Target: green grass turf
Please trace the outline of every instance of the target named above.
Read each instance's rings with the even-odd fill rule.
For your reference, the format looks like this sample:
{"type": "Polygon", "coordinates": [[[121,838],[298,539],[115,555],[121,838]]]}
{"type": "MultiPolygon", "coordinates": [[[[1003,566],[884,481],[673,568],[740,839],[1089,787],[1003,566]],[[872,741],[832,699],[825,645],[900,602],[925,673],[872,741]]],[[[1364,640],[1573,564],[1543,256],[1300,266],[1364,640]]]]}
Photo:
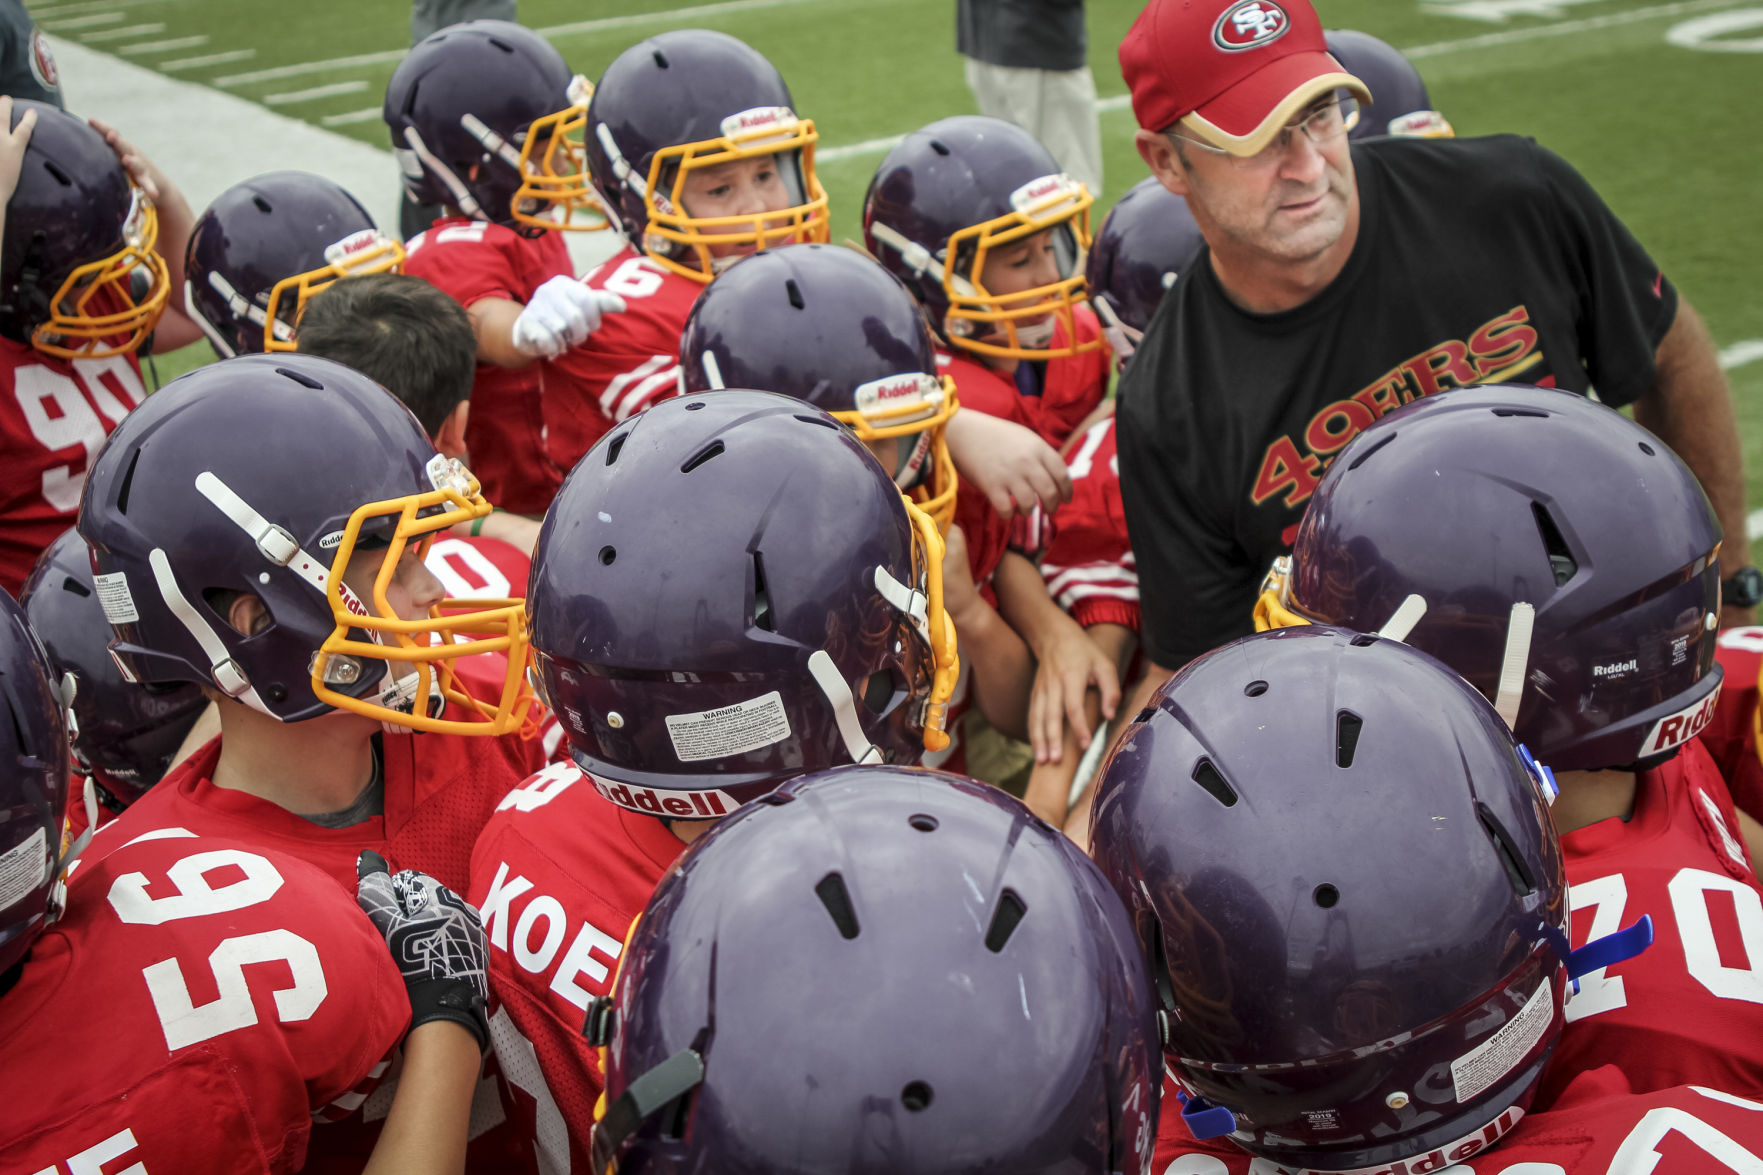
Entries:
{"type": "MultiPolygon", "coordinates": [[[[1320,0],[1325,25],[1368,30],[1403,48],[1430,47],[1417,61],[1441,108],[1464,134],[1511,130],[1533,135],[1579,166],[1704,315],[1720,345],[1763,337],[1763,199],[1763,158],[1754,110],[1760,62],[1757,54],[1698,52],[1665,43],[1667,28],[1694,15],[1743,5],[1712,1],[1601,28],[1581,28],[1583,22],[1663,7],[1645,0],[1566,1],[1550,15],[1515,16],[1501,24],[1466,20],[1410,0],[1320,0]],[[1575,32],[1478,47],[1462,43],[1471,38],[1558,26],[1565,21],[1575,32]]],[[[766,9],[722,12],[689,22],[739,35],[766,53],[789,79],[800,110],[816,118],[825,148],[901,133],[941,116],[974,110],[953,45],[953,5],[947,0],[803,0],[766,9]]],[[[58,29],[58,23],[112,10],[126,13],[126,23],[164,23],[146,41],[207,34],[205,45],[129,57],[144,65],[236,50],[255,50],[252,60],[176,70],[171,76],[209,84],[249,71],[403,48],[409,11],[402,3],[311,0],[290,7],[224,0],[76,0],[34,7],[44,28],[83,41],[117,24],[58,29]]],[[[394,65],[388,62],[226,85],[227,91],[255,101],[341,83],[364,83],[353,93],[278,104],[278,112],[315,122],[375,106],[394,65]]],[[[1090,0],[1091,63],[1103,97],[1123,91],[1114,49],[1140,7],[1140,0],[1090,0]]],[[[1732,370],[1754,507],[1763,507],[1763,360],[1732,370]]],[[[553,37],[572,66],[592,77],[637,38],[680,23],[660,19],[553,37]]],[[[585,5],[578,0],[520,0],[521,20],[532,27],[673,11],[678,0],[625,0],[585,5]]],[[[824,162],[821,171],[833,201],[836,236],[856,236],[861,193],[880,156],[871,154],[824,162]]],[[[1095,214],[1145,173],[1132,148],[1130,111],[1119,109],[1101,115],[1107,180],[1095,214]]],[[[378,118],[332,127],[376,146],[387,145],[378,118]]],[[[158,362],[165,378],[205,358],[201,344],[158,362]]],[[[113,37],[92,46],[118,52],[130,39],[113,37]]]]}

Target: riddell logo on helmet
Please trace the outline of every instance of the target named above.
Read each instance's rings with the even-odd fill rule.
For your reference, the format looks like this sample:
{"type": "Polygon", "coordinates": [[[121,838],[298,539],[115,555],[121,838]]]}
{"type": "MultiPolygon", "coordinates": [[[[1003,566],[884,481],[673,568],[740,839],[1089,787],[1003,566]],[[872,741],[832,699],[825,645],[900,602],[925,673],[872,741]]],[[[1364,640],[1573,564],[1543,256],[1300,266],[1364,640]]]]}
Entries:
{"type": "Polygon", "coordinates": [[[1305,1168],[1289,1167],[1261,1159],[1256,1160],[1254,1169],[1259,1175],[1265,1163],[1268,1175],[1436,1175],[1452,1168],[1457,1164],[1492,1147],[1511,1130],[1524,1115],[1524,1110],[1513,1106],[1475,1132],[1425,1154],[1373,1167],[1355,1169],[1351,1171],[1324,1173],[1305,1168]]]}
{"type": "Polygon", "coordinates": [[[1718,685],[1705,698],[1674,714],[1661,719],[1651,730],[1642,746],[1641,755],[1647,756],[1659,753],[1687,742],[1701,732],[1711,720],[1721,691],[1718,685]]]}
{"type": "Polygon", "coordinates": [[[728,116],[719,125],[724,137],[732,137],[774,127],[787,129],[798,121],[791,108],[778,106],[754,108],[728,116]]]}
{"type": "Polygon", "coordinates": [[[1290,28],[1290,19],[1282,8],[1268,0],[1246,0],[1227,9],[1214,25],[1213,40],[1218,47],[1228,52],[1237,52],[1257,48],[1272,42],[1284,34],[1290,28]]]}
{"type": "Polygon", "coordinates": [[[1594,678],[1601,677],[1614,677],[1638,671],[1638,658],[1607,665],[1594,665],[1592,672],[1594,678]]]}
{"type": "Polygon", "coordinates": [[[858,386],[853,393],[854,404],[860,412],[869,413],[894,407],[903,402],[926,399],[928,394],[927,383],[934,383],[933,378],[921,373],[910,373],[870,381],[858,386]]]}
{"type": "Polygon", "coordinates": [[[626,809],[659,816],[673,816],[699,819],[722,817],[740,805],[727,793],[716,789],[697,791],[658,791],[654,789],[611,784],[590,775],[597,790],[604,798],[626,809]]]}
{"type": "Polygon", "coordinates": [[[1063,173],[1056,173],[1031,180],[1012,192],[1008,200],[1016,212],[1025,212],[1051,202],[1054,197],[1072,198],[1077,194],[1075,181],[1063,173]]]}

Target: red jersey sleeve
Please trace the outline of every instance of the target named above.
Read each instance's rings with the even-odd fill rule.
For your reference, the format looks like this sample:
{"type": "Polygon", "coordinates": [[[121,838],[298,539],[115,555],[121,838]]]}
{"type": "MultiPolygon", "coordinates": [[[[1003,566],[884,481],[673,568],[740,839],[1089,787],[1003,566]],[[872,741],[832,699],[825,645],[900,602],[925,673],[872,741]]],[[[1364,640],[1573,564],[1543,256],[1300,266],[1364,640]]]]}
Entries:
{"type": "Polygon", "coordinates": [[[137,359],[131,353],[100,359],[61,360],[9,340],[0,340],[0,377],[7,385],[0,397],[0,519],[0,586],[16,598],[38,556],[76,522],[85,476],[100,447],[114,428],[145,396],[137,359]]]}
{"type": "Polygon", "coordinates": [[[568,471],[611,426],[679,392],[678,352],[685,321],[703,285],[659,265],[629,246],[582,278],[589,287],[618,295],[625,301],[626,311],[605,315],[599,328],[582,343],[555,360],[555,378],[547,383],[546,417],[548,445],[553,462],[568,471]]]}
{"type": "Polygon", "coordinates": [[[1140,620],[1138,578],[1123,513],[1115,440],[1115,419],[1111,416],[1091,426],[1080,439],[1067,462],[1074,489],[1073,499],[1054,515],[1051,538],[1040,566],[1051,597],[1083,627],[1112,622],[1138,631],[1140,620]]]}
{"type": "MultiPolygon", "coordinates": [[[[564,471],[551,462],[546,452],[543,396],[556,377],[550,361],[540,360],[516,369],[481,362],[476,369],[466,435],[469,463],[489,500],[505,509],[524,514],[542,515],[561,483],[564,471]]],[[[457,217],[440,220],[409,243],[404,271],[430,282],[467,308],[485,298],[499,298],[525,304],[540,285],[554,277],[574,273],[565,245],[555,231],[527,238],[504,226],[457,217]]]]}
{"type": "Polygon", "coordinates": [[[0,1001],[0,1064],[15,1078],[0,1105],[0,1169],[15,1171],[133,1170],[287,1172],[302,1167],[313,1115],[368,1083],[408,1026],[409,998],[384,943],[350,896],[306,863],[252,846],[167,827],[80,863],[71,876],[69,911],[35,947],[19,984],[0,1001]]]}
{"type": "Polygon", "coordinates": [[[1691,741],[1667,764],[1639,776],[1634,810],[1627,821],[1612,817],[1564,835],[1574,946],[1627,927],[1644,914],[1651,916],[1656,940],[1643,954],[1585,975],[1566,1005],[1564,1031],[1543,1077],[1538,1106],[1548,1106],[1578,1073],[1605,1065],[1618,1066],[1635,1090],[1646,1091],[1687,1082],[1728,1088],[1763,1089],[1763,952],[1763,910],[1763,898],[1742,841],[1725,783],[1699,743],[1691,741]]]}
{"type": "Polygon", "coordinates": [[[515,1122],[529,1131],[543,1164],[556,1171],[588,1171],[587,1144],[602,1083],[598,1055],[584,1041],[581,1030],[589,1001],[609,991],[629,929],[668,867],[685,846],[657,819],[622,810],[600,796],[589,778],[574,765],[560,764],[544,769],[508,795],[483,832],[474,851],[472,902],[481,912],[491,946],[492,1032],[515,1122]]]}
{"type": "Polygon", "coordinates": [[[1759,757],[1756,735],[1759,700],[1759,679],[1763,674],[1763,627],[1750,626],[1726,629],[1719,634],[1715,657],[1724,672],[1721,691],[1713,716],[1697,737],[1725,777],[1736,805],[1752,817],[1763,819],[1763,758],[1759,757]]]}

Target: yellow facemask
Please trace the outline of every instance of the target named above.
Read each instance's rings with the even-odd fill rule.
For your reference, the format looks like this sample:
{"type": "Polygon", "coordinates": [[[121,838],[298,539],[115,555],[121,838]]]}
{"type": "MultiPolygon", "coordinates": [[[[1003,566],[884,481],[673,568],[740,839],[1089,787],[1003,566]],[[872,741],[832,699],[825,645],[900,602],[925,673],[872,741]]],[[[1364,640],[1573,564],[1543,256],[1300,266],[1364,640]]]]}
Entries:
{"type": "Polygon", "coordinates": [[[610,226],[588,171],[584,147],[588,108],[595,87],[583,75],[575,75],[569,87],[570,106],[531,122],[518,156],[518,167],[524,181],[512,198],[511,212],[515,222],[539,228],[569,231],[598,231],[610,226]]]}
{"type": "Polygon", "coordinates": [[[167,302],[171,282],[166,264],[155,250],[158,229],[156,211],[151,200],[138,188],[133,188],[133,205],[124,227],[122,248],[107,257],[76,267],[64,280],[51,299],[51,318],[35,327],[31,341],[34,348],[46,354],[64,358],[99,358],[137,351],[159,321],[167,302]],[[131,291],[131,277],[138,268],[149,276],[148,288],[137,298],[131,291]]]}
{"type": "Polygon", "coordinates": [[[525,601],[517,599],[446,599],[430,608],[428,616],[408,621],[399,617],[386,597],[407,545],[415,541],[419,558],[437,533],[492,512],[474,477],[460,463],[437,455],[429,464],[430,491],[363,505],[351,513],[325,580],[325,590],[336,625],[312,661],[311,686],[317,698],[331,706],[400,727],[451,734],[499,735],[520,729],[534,700],[526,681],[528,639],[525,601]],[[397,519],[368,601],[362,601],[343,582],[343,573],[356,550],[362,527],[372,519],[397,519]],[[413,700],[408,710],[338,692],[332,685],[346,685],[360,677],[363,661],[414,667],[414,674],[400,679],[400,693],[413,700]],[[457,659],[487,652],[502,652],[508,664],[499,695],[491,700],[473,697],[453,669],[457,659]],[[437,695],[467,716],[447,719],[427,712],[427,701],[437,695]],[[367,633],[367,641],[350,636],[352,629],[367,633]]]}
{"type": "Polygon", "coordinates": [[[1256,632],[1264,632],[1272,629],[1312,624],[1311,620],[1294,610],[1290,602],[1291,583],[1293,572],[1291,555],[1276,557],[1264,580],[1254,610],[1254,623],[1256,632]]]}
{"type": "Polygon", "coordinates": [[[297,350],[294,332],[307,301],[342,277],[401,272],[406,253],[401,243],[376,229],[365,229],[325,248],[326,265],[280,280],[271,290],[264,313],[264,345],[267,352],[289,352],[297,350]]]}
{"type": "Polygon", "coordinates": [[[959,406],[953,379],[915,373],[866,383],[854,391],[855,410],[831,412],[866,444],[886,438],[909,438],[928,433],[930,470],[927,484],[908,491],[913,502],[932,517],[940,534],[946,534],[954,518],[958,478],[946,444],[946,426],[959,406]]]}

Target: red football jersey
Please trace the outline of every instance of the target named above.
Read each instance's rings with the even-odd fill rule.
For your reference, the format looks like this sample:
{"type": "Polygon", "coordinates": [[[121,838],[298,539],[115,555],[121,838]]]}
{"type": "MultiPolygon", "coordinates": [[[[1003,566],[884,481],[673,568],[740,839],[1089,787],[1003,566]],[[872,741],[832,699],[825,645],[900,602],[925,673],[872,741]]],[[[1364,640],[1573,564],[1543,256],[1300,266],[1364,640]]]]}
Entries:
{"type": "Polygon", "coordinates": [[[180,826],[205,835],[222,835],[291,854],[320,866],[352,895],[356,885],[356,858],[363,849],[375,849],[394,869],[421,869],[462,895],[468,891],[471,851],[477,836],[501,799],[545,761],[539,742],[511,735],[493,739],[430,733],[382,733],[381,739],[384,787],[383,814],[346,828],[324,828],[253,794],[215,787],[210,780],[221,751],[221,738],[213,739],[96,835],[94,848],[102,848],[155,827],[180,826]]]}
{"type": "MultiPolygon", "coordinates": [[[[552,361],[538,360],[518,370],[481,362],[476,369],[466,435],[470,466],[490,502],[516,513],[542,515],[561,483],[563,471],[549,461],[546,451],[543,398],[559,380],[552,361]]],[[[525,304],[539,286],[556,275],[573,275],[573,265],[559,233],[549,231],[528,239],[508,227],[461,217],[443,218],[408,243],[404,271],[430,282],[467,308],[484,298],[501,298],[525,304]]]]}
{"type": "Polygon", "coordinates": [[[491,945],[492,1033],[516,1117],[529,1127],[544,1170],[588,1172],[587,1144],[602,1083],[599,1060],[581,1034],[589,1001],[609,991],[630,926],[685,846],[661,820],[622,808],[600,795],[597,782],[572,764],[556,764],[538,773],[504,799],[478,841],[473,857],[471,901],[481,912],[491,945]]]}
{"type": "MultiPolygon", "coordinates": [[[[1044,375],[1041,395],[1023,395],[1012,377],[997,372],[969,352],[953,352],[957,362],[947,371],[956,382],[960,403],[990,414],[1029,425],[1056,450],[1062,447],[1076,429],[1105,397],[1112,363],[1111,353],[1106,346],[1092,352],[1042,361],[1044,375]]],[[[1081,342],[1101,338],[1101,329],[1094,314],[1087,305],[1078,307],[1074,316],[1081,342]]],[[[1066,334],[1062,325],[1056,325],[1051,346],[1064,346],[1066,334]]]]}
{"type": "Polygon", "coordinates": [[[0,1100],[0,1170],[78,1175],[161,1175],[179,1172],[293,1172],[303,1167],[313,1115],[358,1106],[410,1021],[410,1001],[384,941],[353,900],[310,864],[256,844],[153,825],[100,858],[89,851],[72,872],[68,912],[33,947],[18,984],[0,999],[0,1070],[8,1074],[6,1098],[0,1100]]]}
{"type": "Polygon", "coordinates": [[[137,360],[132,353],[99,359],[62,360],[10,340],[0,339],[0,379],[8,385],[0,399],[0,519],[0,586],[16,598],[38,556],[75,523],[86,474],[99,448],[122,418],[146,396],[137,360]]]}
{"type": "MultiPolygon", "coordinates": [[[[1649,1093],[1632,1093],[1619,1070],[1612,1066],[1581,1074],[1550,1111],[1527,1113],[1512,1108],[1483,1130],[1433,1152],[1363,1170],[1365,1175],[1713,1175],[1717,1172],[1755,1172],[1763,1170],[1763,1103],[1702,1086],[1677,1086],[1649,1093]]],[[[1166,1082],[1163,1114],[1152,1171],[1157,1175],[1309,1175],[1303,1169],[1251,1157],[1224,1138],[1195,1143],[1182,1125],[1172,1085],[1166,1082]]]]}
{"type": "Polygon", "coordinates": [[[1690,1083],[1763,1091],[1763,896],[1741,840],[1727,788],[1701,744],[1693,740],[1664,766],[1640,775],[1631,819],[1609,818],[1564,835],[1574,946],[1611,933],[1648,913],[1654,922],[1655,944],[1639,956],[1586,975],[1566,1005],[1566,1027],[1543,1078],[1538,1106],[1547,1106],[1577,1073],[1608,1064],[1619,1065],[1635,1089],[1643,1091],[1690,1083]]]}
{"type": "Polygon", "coordinates": [[[1698,737],[1724,776],[1736,806],[1754,818],[1763,819],[1763,759],[1760,759],[1755,735],[1759,698],[1759,678],[1763,673],[1763,627],[1728,628],[1720,633],[1715,655],[1724,672],[1720,695],[1713,716],[1698,737]]]}
{"type": "Polygon", "coordinates": [[[624,312],[605,315],[599,328],[583,343],[557,358],[558,380],[547,385],[546,416],[549,450],[554,464],[567,472],[613,425],[679,392],[678,350],[686,319],[704,285],[660,266],[629,244],[582,279],[589,287],[620,295],[627,307],[624,312]]]}
{"type": "Polygon", "coordinates": [[[1058,510],[1041,567],[1051,597],[1083,627],[1112,622],[1138,631],[1140,624],[1138,579],[1123,512],[1116,445],[1115,418],[1111,415],[1089,427],[1066,461],[1074,489],[1073,499],[1058,510]]]}

